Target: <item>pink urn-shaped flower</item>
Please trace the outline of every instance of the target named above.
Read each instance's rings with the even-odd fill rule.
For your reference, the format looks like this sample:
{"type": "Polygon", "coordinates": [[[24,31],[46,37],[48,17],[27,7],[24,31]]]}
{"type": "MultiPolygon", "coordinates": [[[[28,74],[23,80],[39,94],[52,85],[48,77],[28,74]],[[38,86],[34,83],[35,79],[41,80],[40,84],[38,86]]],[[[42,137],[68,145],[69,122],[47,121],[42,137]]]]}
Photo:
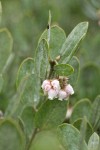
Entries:
{"type": "Polygon", "coordinates": [[[59,98],[57,99],[62,101],[63,100],[67,100],[68,99],[70,95],[74,94],[74,92],[73,87],[69,84],[63,86],[63,88],[60,87],[60,83],[59,80],[55,79],[51,79],[53,80],[44,80],[41,87],[42,87],[42,88],[44,92],[44,94],[48,96],[48,99],[52,100],[56,98],[59,98]]]}
{"type": "Polygon", "coordinates": [[[67,98],[67,94],[64,90],[60,90],[58,94],[58,98],[59,100],[63,100],[67,98]]]}
{"type": "Polygon", "coordinates": [[[56,90],[52,89],[51,88],[48,92],[48,99],[53,100],[54,98],[58,98],[57,97],[58,92],[56,90]]]}
{"type": "Polygon", "coordinates": [[[53,88],[54,89],[58,91],[60,90],[60,85],[58,80],[56,79],[52,81],[51,80],[51,84],[53,88]]]}
{"type": "Polygon", "coordinates": [[[73,87],[69,84],[65,87],[66,94],[67,93],[69,95],[73,95],[74,93],[73,87]]]}

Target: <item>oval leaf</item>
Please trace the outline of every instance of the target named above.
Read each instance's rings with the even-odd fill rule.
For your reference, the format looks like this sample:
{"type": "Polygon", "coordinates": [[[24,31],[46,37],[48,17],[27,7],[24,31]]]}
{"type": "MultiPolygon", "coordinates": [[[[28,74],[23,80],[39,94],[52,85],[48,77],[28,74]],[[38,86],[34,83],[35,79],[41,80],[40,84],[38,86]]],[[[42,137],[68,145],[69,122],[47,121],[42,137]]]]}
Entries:
{"type": "MultiPolygon", "coordinates": [[[[85,139],[87,143],[88,141],[90,136],[92,135],[93,131],[91,124],[87,121],[86,135],[84,136],[86,136],[85,139]]],[[[80,130],[82,121],[84,119],[79,118],[81,119],[76,120],[73,124],[74,128],[75,127],[79,130],[80,130]]]]}
{"type": "Polygon", "coordinates": [[[37,49],[36,48],[35,61],[35,69],[37,74],[41,79],[42,77],[42,81],[45,79],[47,70],[49,64],[48,59],[48,45],[46,40],[44,39],[42,39],[39,43],[37,49]]]}
{"type": "Polygon", "coordinates": [[[83,99],[81,100],[74,105],[72,114],[70,120],[72,123],[76,120],[80,118],[83,118],[85,115],[89,121],[90,117],[91,111],[91,107],[92,109],[91,102],[87,99],[83,99]]]}
{"type": "Polygon", "coordinates": [[[36,127],[43,128],[41,129],[47,128],[45,129],[54,128],[56,127],[64,121],[66,115],[67,107],[67,103],[68,102],[64,101],[63,102],[56,99],[52,101],[48,100],[42,105],[36,114],[35,120],[36,124],[36,127]]]}
{"type": "Polygon", "coordinates": [[[11,35],[9,31],[7,30],[9,29],[4,28],[2,29],[0,29],[0,74],[3,70],[3,69],[5,66],[9,56],[10,56],[12,50],[13,40],[11,35]]]}
{"type": "Polygon", "coordinates": [[[99,136],[94,132],[90,138],[88,144],[88,150],[99,150],[100,146],[100,142],[99,144],[100,141],[99,136]]]}
{"type": "MultiPolygon", "coordinates": [[[[59,126],[57,132],[58,130],[58,136],[60,141],[62,145],[65,149],[66,150],[80,150],[80,142],[79,144],[80,140],[80,134],[78,130],[73,126],[69,124],[63,124],[59,126]]],[[[81,150],[87,150],[87,146],[85,142],[84,141],[83,148],[82,146],[81,150]]]]}
{"type": "Polygon", "coordinates": [[[53,132],[49,131],[43,131],[39,133],[37,133],[37,134],[32,142],[32,143],[29,150],[64,150],[64,149],[61,145],[58,139],[57,138],[57,137],[53,132]]]}
{"type": "Polygon", "coordinates": [[[92,105],[91,118],[91,122],[95,130],[97,130],[100,126],[100,95],[98,95],[95,100],[93,104],[92,105]]]}
{"type": "Polygon", "coordinates": [[[18,71],[17,76],[16,82],[17,88],[19,86],[22,80],[23,79],[29,76],[30,76],[30,75],[35,73],[34,66],[34,60],[31,58],[26,58],[21,64],[18,71]]]}
{"type": "Polygon", "coordinates": [[[60,62],[62,62],[66,59],[67,64],[68,63],[74,54],[78,46],[81,41],[85,36],[88,28],[88,22],[82,22],[78,24],[72,31],[67,38],[63,45],[61,49],[60,54],[61,57],[60,62]]]}
{"type": "Polygon", "coordinates": [[[59,75],[63,76],[67,76],[71,75],[74,71],[74,69],[71,65],[67,64],[57,64],[59,65],[55,65],[54,68],[55,72],[59,75]]]}
{"type": "MultiPolygon", "coordinates": [[[[65,33],[60,27],[55,25],[56,26],[52,26],[50,30],[50,35],[49,48],[49,52],[51,59],[55,60],[56,57],[59,56],[59,52],[62,46],[62,45],[66,39],[66,37],[65,33]]],[[[48,40],[48,30],[45,30],[41,36],[39,40],[40,41],[42,40],[40,39],[44,39],[48,40]]]]}
{"type": "Polygon", "coordinates": [[[40,90],[40,80],[35,72],[34,62],[32,58],[28,58],[24,60],[20,66],[18,71],[16,83],[17,87],[17,92],[14,98],[11,100],[5,113],[6,116],[10,116],[12,115],[16,116],[20,115],[20,112],[21,114],[25,106],[30,105],[34,105],[35,108],[39,101],[40,92],[39,94],[40,90]]]}
{"type": "Polygon", "coordinates": [[[1,120],[0,123],[0,150],[5,150],[3,149],[12,150],[24,150],[25,146],[25,138],[20,128],[17,123],[10,119],[11,120],[5,119],[7,120],[1,120]]]}
{"type": "Polygon", "coordinates": [[[21,98],[24,104],[25,103],[31,104],[34,103],[32,104],[36,103],[36,105],[39,101],[39,97],[40,83],[40,79],[37,73],[36,72],[34,65],[34,60],[32,58],[28,58],[24,60],[20,66],[17,76],[17,82],[16,80],[17,87],[19,86],[22,80],[24,80],[24,82],[26,82],[25,88],[23,94],[22,93],[21,98]]]}
{"type": "Polygon", "coordinates": [[[29,106],[25,107],[20,117],[24,124],[24,130],[26,134],[27,137],[30,138],[31,138],[33,132],[35,128],[35,124],[33,123],[35,123],[34,119],[35,115],[35,112],[32,106],[29,106]]]}
{"type": "Polygon", "coordinates": [[[73,56],[69,63],[74,69],[74,71],[72,75],[71,73],[70,80],[70,84],[73,86],[75,86],[77,83],[79,77],[80,69],[80,65],[79,61],[77,57],[73,56]]]}

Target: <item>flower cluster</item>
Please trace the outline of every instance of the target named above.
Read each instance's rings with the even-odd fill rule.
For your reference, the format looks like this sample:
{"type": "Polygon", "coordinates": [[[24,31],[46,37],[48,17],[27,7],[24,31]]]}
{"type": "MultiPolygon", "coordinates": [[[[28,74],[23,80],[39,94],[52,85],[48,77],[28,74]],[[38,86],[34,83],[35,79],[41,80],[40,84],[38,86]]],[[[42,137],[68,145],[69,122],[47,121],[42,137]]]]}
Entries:
{"type": "Polygon", "coordinates": [[[42,86],[41,86],[43,90],[45,95],[48,95],[48,99],[53,100],[54,98],[58,98],[60,100],[67,100],[68,99],[70,95],[74,94],[74,91],[71,85],[69,84],[64,85],[63,88],[61,88],[59,80],[55,79],[51,80],[47,80],[43,81],[42,86]]]}

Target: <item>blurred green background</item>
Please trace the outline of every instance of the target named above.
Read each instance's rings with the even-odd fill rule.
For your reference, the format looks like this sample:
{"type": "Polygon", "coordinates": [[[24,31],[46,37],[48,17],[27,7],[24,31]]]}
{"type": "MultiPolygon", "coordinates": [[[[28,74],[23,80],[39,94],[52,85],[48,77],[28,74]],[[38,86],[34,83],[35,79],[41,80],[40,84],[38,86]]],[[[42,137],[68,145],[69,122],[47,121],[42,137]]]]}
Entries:
{"type": "Polygon", "coordinates": [[[14,95],[16,91],[15,81],[18,68],[23,59],[29,56],[34,58],[34,54],[37,44],[38,40],[40,36],[43,31],[47,26],[48,18],[48,13],[51,9],[52,19],[52,24],[57,24],[64,29],[67,36],[71,31],[79,22],[88,21],[89,23],[89,29],[87,35],[85,39],[82,43],[77,54],[76,54],[80,61],[80,77],[76,87],[75,86],[76,94],[72,98],[72,104],[82,98],[86,97],[93,101],[96,96],[100,93],[100,1],[98,0],[42,0],[1,0],[3,13],[2,14],[2,21],[0,27],[2,28],[7,27],[11,34],[13,38],[13,50],[14,55],[7,69],[5,76],[6,81],[4,84],[3,90],[0,94],[0,109],[5,110],[9,101],[14,95]]]}

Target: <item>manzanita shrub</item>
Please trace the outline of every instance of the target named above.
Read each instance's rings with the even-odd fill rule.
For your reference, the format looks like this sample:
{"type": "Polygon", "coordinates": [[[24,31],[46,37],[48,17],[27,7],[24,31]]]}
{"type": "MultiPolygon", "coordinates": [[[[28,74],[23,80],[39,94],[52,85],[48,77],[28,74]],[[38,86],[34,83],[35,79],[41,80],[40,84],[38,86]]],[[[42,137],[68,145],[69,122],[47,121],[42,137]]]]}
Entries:
{"type": "MultiPolygon", "coordinates": [[[[74,106],[70,106],[70,97],[75,94],[75,86],[77,82],[79,74],[79,62],[78,57],[74,56],[81,42],[85,36],[87,32],[88,26],[88,22],[82,22],[77,25],[68,36],[67,39],[65,32],[59,26],[55,25],[51,26],[51,16],[49,13],[49,19],[48,23],[47,28],[42,34],[39,40],[35,54],[34,58],[29,57],[24,60],[19,67],[16,79],[16,93],[14,97],[10,100],[7,108],[4,114],[0,110],[0,150],[65,150],[100,150],[100,139],[98,134],[100,131],[100,95],[96,97],[96,98],[92,104],[89,99],[85,98],[77,102],[74,106]]],[[[4,76],[6,73],[7,65],[4,64],[9,64],[8,59],[10,54],[10,60],[13,56],[13,52],[11,55],[12,45],[12,39],[11,35],[7,29],[0,29],[0,46],[1,44],[0,53],[0,91],[4,90],[3,89],[4,81],[4,76]],[[6,53],[6,55],[3,54],[6,53]]]]}

